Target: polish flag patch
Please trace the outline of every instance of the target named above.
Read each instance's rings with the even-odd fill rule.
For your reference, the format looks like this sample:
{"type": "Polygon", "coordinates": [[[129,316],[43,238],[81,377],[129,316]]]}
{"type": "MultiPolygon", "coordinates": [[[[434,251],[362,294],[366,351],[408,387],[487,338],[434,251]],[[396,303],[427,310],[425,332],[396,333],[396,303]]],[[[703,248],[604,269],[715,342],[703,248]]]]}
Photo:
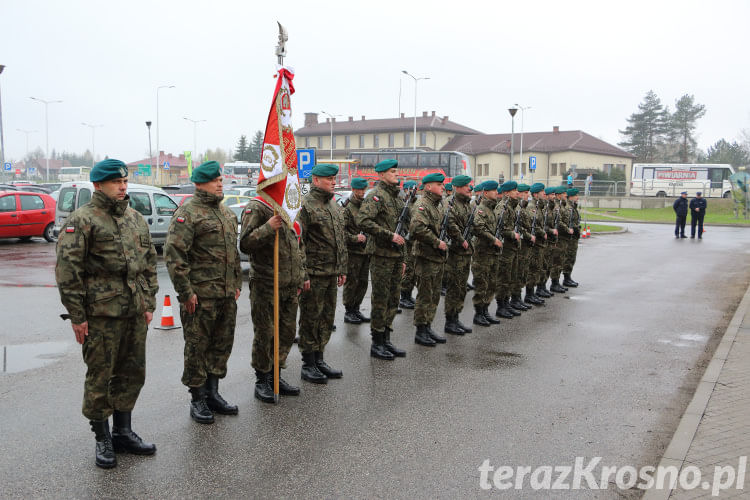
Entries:
{"type": "Polygon", "coordinates": [[[373,200],[377,202],[380,201],[378,197],[379,196],[374,195],[373,198],[373,200]]]}
{"type": "Polygon", "coordinates": [[[184,223],[185,222],[185,218],[181,216],[180,216],[176,218],[176,221],[180,223],[184,223]]]}
{"type": "Polygon", "coordinates": [[[73,226],[67,226],[65,232],[67,233],[71,233],[75,232],[75,227],[73,226]]]}
{"type": "Polygon", "coordinates": [[[245,211],[245,214],[249,214],[253,211],[252,210],[251,208],[247,208],[245,211]]]}
{"type": "Polygon", "coordinates": [[[420,211],[424,211],[424,207],[423,206],[419,206],[418,208],[420,211]]]}

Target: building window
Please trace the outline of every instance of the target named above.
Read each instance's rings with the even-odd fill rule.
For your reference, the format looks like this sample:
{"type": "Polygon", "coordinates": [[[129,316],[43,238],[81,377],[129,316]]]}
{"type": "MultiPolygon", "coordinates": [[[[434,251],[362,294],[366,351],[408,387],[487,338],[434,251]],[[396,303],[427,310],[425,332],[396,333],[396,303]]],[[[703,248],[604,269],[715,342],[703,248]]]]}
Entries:
{"type": "Polygon", "coordinates": [[[566,163],[560,163],[559,166],[560,171],[560,175],[563,176],[566,174],[566,163]]]}
{"type": "Polygon", "coordinates": [[[392,147],[391,148],[395,146],[395,134],[391,133],[392,134],[388,134],[388,147],[392,147]]]}
{"type": "Polygon", "coordinates": [[[336,140],[337,136],[333,135],[335,136],[332,136],[332,142],[330,148],[331,149],[335,149],[336,147],[336,140]]]}
{"type": "Polygon", "coordinates": [[[323,148],[323,139],[322,137],[318,137],[318,148],[321,149],[323,148]]]}
{"type": "Polygon", "coordinates": [[[489,176],[489,163],[485,163],[484,166],[484,176],[489,176]]]}
{"type": "Polygon", "coordinates": [[[345,149],[350,149],[350,136],[348,135],[346,136],[345,137],[345,149]]]}
{"type": "Polygon", "coordinates": [[[365,146],[365,137],[364,135],[360,135],[359,138],[359,148],[364,148],[365,146]]]}
{"type": "Polygon", "coordinates": [[[373,146],[374,148],[378,148],[380,147],[379,140],[379,135],[377,134],[376,133],[373,137],[373,146]]]}
{"type": "Polygon", "coordinates": [[[425,132],[420,132],[420,146],[426,146],[427,140],[427,133],[425,132]]]}
{"type": "Polygon", "coordinates": [[[409,147],[410,145],[410,136],[411,134],[409,132],[405,132],[404,135],[404,147],[409,147]]]}
{"type": "Polygon", "coordinates": [[[305,140],[305,146],[306,148],[309,147],[309,137],[306,137],[305,140]]]}
{"type": "Polygon", "coordinates": [[[526,163],[522,163],[521,166],[521,171],[522,175],[526,176],[526,163]]]}
{"type": "Polygon", "coordinates": [[[519,175],[519,170],[518,163],[513,163],[513,169],[512,177],[518,177],[519,175]]]}
{"type": "Polygon", "coordinates": [[[557,167],[558,167],[557,163],[552,163],[550,166],[550,175],[552,176],[556,176],[557,174],[557,167]]]}

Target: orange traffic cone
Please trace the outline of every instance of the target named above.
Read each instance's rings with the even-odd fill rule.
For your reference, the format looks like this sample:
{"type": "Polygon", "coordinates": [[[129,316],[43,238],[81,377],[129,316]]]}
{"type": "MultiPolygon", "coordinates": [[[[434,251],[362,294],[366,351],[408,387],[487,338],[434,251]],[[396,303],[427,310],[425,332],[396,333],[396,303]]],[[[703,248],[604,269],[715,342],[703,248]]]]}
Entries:
{"type": "Polygon", "coordinates": [[[591,237],[591,233],[590,226],[587,226],[587,238],[591,237]]]}
{"type": "Polygon", "coordinates": [[[155,329],[169,330],[174,329],[180,328],[179,326],[175,326],[171,302],[169,295],[165,295],[160,326],[156,326],[155,329]]]}

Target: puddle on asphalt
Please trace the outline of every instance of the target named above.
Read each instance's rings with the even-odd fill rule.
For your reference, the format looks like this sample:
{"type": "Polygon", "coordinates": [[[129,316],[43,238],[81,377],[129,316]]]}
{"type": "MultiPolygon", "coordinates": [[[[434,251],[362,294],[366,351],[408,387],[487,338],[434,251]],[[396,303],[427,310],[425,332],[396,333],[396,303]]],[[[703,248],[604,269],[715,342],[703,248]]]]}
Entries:
{"type": "Polygon", "coordinates": [[[569,295],[565,295],[564,298],[567,299],[571,300],[584,301],[591,300],[591,297],[590,297],[583,295],[575,295],[571,296],[569,295]]]}
{"type": "MultiPolygon", "coordinates": [[[[524,357],[520,354],[512,352],[490,350],[488,351],[480,351],[478,356],[470,359],[471,367],[475,369],[492,369],[512,367],[520,364],[524,357]]],[[[450,363],[456,364],[465,365],[465,361],[464,356],[458,354],[450,353],[446,355],[450,363]]]]}
{"type": "Polygon", "coordinates": [[[65,352],[71,344],[68,342],[46,342],[42,343],[23,344],[2,346],[2,373],[16,373],[46,366],[56,361],[64,356],[65,352]]]}

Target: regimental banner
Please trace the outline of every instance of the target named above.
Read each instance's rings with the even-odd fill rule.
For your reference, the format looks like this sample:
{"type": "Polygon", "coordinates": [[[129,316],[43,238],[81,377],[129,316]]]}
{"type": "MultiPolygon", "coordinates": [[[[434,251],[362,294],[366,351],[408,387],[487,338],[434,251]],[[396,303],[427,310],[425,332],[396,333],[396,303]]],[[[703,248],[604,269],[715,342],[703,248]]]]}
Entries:
{"type": "Polygon", "coordinates": [[[267,124],[262,148],[261,165],[258,181],[258,192],[282,217],[291,228],[301,206],[302,198],[298,178],[296,149],[291,120],[292,114],[290,96],[295,92],[292,83],[294,75],[293,69],[279,66],[276,86],[267,124]]]}
{"type": "Polygon", "coordinates": [[[673,170],[669,171],[656,171],[656,178],[659,180],[693,180],[697,179],[697,172],[693,171],[685,170],[673,170]]]}

